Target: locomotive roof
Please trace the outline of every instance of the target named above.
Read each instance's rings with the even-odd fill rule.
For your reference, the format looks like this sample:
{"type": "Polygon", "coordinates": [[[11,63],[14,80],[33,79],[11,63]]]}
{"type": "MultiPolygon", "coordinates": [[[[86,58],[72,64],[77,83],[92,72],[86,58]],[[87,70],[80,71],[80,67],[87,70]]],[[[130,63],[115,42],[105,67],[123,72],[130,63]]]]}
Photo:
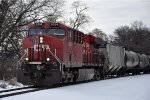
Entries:
{"type": "Polygon", "coordinates": [[[31,28],[40,28],[41,27],[47,29],[51,27],[58,28],[62,28],[67,29],[67,28],[78,31],[79,32],[84,33],[76,29],[71,28],[71,27],[66,25],[62,23],[56,22],[58,23],[48,22],[37,22],[39,23],[35,23],[28,25],[29,30],[31,28]]]}

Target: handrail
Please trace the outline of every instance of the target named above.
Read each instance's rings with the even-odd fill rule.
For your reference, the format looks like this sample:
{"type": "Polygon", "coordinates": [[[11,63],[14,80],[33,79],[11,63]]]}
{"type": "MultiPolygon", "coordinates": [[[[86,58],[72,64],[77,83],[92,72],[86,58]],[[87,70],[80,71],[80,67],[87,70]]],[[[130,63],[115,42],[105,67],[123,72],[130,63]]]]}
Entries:
{"type": "MultiPolygon", "coordinates": [[[[60,70],[61,72],[62,62],[58,57],[57,58],[56,52],[55,50],[55,54],[49,49],[51,48],[48,48],[49,52],[53,55],[51,56],[54,56],[56,60],[57,60],[60,65],[60,70]]],[[[25,58],[24,57],[27,53],[26,51],[25,53],[20,59],[17,63],[17,70],[21,64],[24,60],[25,58]]]]}
{"type": "Polygon", "coordinates": [[[19,64],[20,66],[21,64],[25,58],[24,57],[27,53],[26,51],[25,53],[20,59],[17,63],[17,69],[19,68],[19,64]]]}
{"type": "Polygon", "coordinates": [[[48,49],[49,51],[52,55],[52,57],[53,55],[58,62],[59,62],[60,66],[60,72],[61,70],[62,65],[61,67],[62,61],[49,49],[51,48],[48,49]]]}

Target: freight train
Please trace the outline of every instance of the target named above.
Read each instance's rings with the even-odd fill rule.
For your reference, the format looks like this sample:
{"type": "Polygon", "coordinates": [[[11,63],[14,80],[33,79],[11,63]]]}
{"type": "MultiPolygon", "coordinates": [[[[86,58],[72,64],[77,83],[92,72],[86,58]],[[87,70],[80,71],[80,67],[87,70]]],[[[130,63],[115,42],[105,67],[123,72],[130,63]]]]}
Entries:
{"type": "Polygon", "coordinates": [[[144,54],[140,54],[132,51],[127,51],[124,47],[112,45],[105,42],[100,38],[94,37],[96,36],[89,35],[60,23],[42,22],[44,23],[38,23],[32,24],[28,26],[28,31],[27,36],[23,39],[22,44],[22,50],[21,54],[22,56],[18,62],[17,80],[22,83],[28,85],[50,85],[66,83],[71,82],[77,82],[89,80],[98,80],[107,78],[113,75],[120,76],[124,76],[128,74],[132,73],[133,75],[143,73],[150,73],[150,56],[144,54]]]}

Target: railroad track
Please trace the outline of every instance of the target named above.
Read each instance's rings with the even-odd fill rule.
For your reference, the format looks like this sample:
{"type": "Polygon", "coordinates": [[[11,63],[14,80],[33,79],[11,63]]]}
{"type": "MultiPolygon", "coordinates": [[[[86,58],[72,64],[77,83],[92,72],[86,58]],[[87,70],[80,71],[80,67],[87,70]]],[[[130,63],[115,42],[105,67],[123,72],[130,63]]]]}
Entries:
{"type": "Polygon", "coordinates": [[[54,86],[42,87],[38,87],[34,86],[28,87],[18,88],[6,90],[0,91],[0,99],[3,98],[13,96],[24,94],[32,92],[34,92],[47,89],[57,88],[67,86],[79,84],[88,82],[90,81],[86,81],[84,82],[78,82],[74,83],[70,82],[71,83],[66,83],[59,85],[54,86]]]}
{"type": "Polygon", "coordinates": [[[3,98],[17,95],[24,94],[28,93],[42,90],[47,89],[49,88],[47,87],[43,87],[45,88],[40,87],[36,87],[32,86],[30,87],[26,87],[20,88],[12,89],[1,91],[0,92],[0,98],[3,98]]]}

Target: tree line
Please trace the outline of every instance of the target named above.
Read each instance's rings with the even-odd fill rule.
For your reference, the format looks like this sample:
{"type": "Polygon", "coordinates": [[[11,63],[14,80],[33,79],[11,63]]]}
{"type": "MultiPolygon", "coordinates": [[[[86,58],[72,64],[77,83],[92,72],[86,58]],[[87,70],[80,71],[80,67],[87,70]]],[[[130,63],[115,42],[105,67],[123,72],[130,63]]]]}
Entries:
{"type": "Polygon", "coordinates": [[[143,24],[143,22],[139,21],[136,21],[132,22],[130,26],[121,26],[116,29],[115,29],[113,38],[112,37],[111,43],[117,45],[124,46],[127,50],[131,50],[142,54],[143,53],[148,54],[146,55],[150,55],[150,28],[143,24]]]}

